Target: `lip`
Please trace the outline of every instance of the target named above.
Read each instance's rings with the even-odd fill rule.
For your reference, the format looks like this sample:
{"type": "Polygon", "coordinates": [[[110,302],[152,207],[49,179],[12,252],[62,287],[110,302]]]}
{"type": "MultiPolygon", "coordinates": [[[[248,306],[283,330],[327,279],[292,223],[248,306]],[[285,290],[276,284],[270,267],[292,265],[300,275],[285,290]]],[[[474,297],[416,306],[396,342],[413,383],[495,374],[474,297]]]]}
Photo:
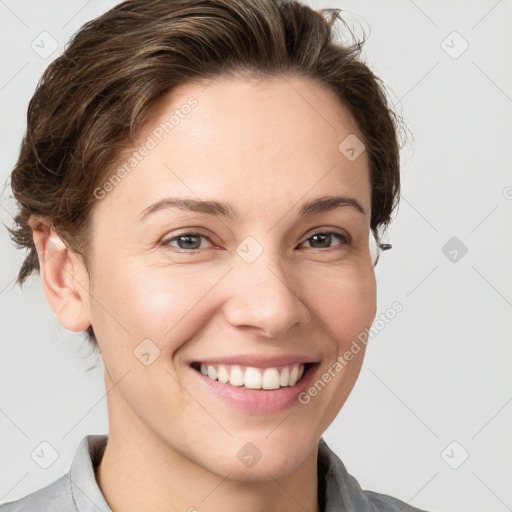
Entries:
{"type": "MultiPolygon", "coordinates": [[[[243,411],[255,414],[266,414],[277,413],[291,408],[295,406],[303,406],[298,399],[298,395],[310,386],[320,365],[317,361],[305,372],[301,380],[294,385],[271,390],[259,390],[233,386],[228,383],[223,383],[209,378],[190,366],[191,371],[195,379],[218,399],[230,406],[243,411]]],[[[250,364],[245,366],[255,366],[256,362],[260,364],[264,360],[262,367],[277,366],[276,362],[290,362],[291,358],[288,355],[285,359],[279,358],[264,358],[258,361],[250,357],[250,364]]],[[[229,363],[242,365],[241,360],[249,361],[236,356],[229,358],[216,358],[201,362],[213,364],[229,363]]],[[[302,358],[298,360],[293,363],[311,362],[315,360],[302,358]]]]}

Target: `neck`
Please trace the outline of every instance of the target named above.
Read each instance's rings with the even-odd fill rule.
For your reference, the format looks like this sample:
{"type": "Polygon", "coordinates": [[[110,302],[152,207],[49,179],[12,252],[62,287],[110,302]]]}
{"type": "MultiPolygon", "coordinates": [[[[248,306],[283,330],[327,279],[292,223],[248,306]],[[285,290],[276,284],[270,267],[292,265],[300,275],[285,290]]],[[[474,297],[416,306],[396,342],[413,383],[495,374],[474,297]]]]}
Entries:
{"type": "Polygon", "coordinates": [[[116,417],[115,411],[109,410],[109,437],[102,459],[95,470],[97,482],[112,512],[138,512],[145,509],[154,512],[222,512],[236,504],[237,509],[252,512],[301,512],[305,510],[319,512],[318,498],[317,463],[318,448],[308,453],[302,463],[291,473],[280,479],[271,478],[264,481],[239,481],[230,479],[228,475],[215,474],[181,454],[176,448],[171,446],[142,423],[121,421],[122,415],[116,417]]]}

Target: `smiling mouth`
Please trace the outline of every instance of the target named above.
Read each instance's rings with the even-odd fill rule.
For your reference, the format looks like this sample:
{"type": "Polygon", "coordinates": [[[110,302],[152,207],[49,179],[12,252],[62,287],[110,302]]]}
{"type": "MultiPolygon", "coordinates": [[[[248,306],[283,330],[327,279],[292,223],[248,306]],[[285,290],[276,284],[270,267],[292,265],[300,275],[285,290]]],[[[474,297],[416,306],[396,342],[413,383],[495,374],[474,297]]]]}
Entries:
{"type": "Polygon", "coordinates": [[[309,369],[319,363],[297,363],[275,367],[259,368],[247,366],[224,364],[207,364],[199,362],[192,362],[191,367],[209,379],[233,386],[238,387],[244,387],[248,389],[253,389],[270,390],[293,386],[302,380],[309,369]]]}

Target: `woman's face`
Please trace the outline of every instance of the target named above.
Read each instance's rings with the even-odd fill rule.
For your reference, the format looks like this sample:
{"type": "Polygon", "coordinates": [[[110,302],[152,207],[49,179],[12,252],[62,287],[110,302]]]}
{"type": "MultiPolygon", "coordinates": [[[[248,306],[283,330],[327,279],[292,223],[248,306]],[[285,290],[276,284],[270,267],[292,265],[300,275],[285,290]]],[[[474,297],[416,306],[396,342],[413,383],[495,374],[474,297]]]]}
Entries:
{"type": "Polygon", "coordinates": [[[255,480],[283,476],[298,468],[342,407],[353,387],[363,362],[364,346],[348,361],[344,355],[358,335],[371,326],[376,310],[376,284],[368,243],[371,208],[371,190],[367,153],[358,145],[362,135],[338,100],[323,86],[298,77],[257,82],[226,80],[181,86],[163,100],[140,136],[140,144],[110,173],[117,176],[97,194],[93,218],[90,318],[103,358],[108,392],[110,434],[175,452],[212,472],[236,479],[255,480]],[[307,203],[329,196],[345,196],[336,208],[304,208],[307,203]],[[161,202],[170,199],[209,203],[193,210],[161,202]],[[302,379],[293,384],[302,365],[306,365],[302,379]],[[307,391],[325,377],[314,393],[307,391]]]}

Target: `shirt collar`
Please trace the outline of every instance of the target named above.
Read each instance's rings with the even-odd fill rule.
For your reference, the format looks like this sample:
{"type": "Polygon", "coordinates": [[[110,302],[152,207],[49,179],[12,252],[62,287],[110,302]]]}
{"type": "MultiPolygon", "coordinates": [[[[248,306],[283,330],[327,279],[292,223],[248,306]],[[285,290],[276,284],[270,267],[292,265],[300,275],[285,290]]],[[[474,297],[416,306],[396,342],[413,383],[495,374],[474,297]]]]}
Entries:
{"type": "Polygon", "coordinates": [[[345,466],[341,460],[327,445],[324,439],[320,438],[319,443],[317,467],[318,475],[318,482],[320,509],[324,512],[332,512],[357,510],[359,512],[370,512],[375,510],[368,500],[356,479],[348,473],[345,466]]]}
{"type": "Polygon", "coordinates": [[[87,435],[81,441],[77,449],[73,458],[69,474],[71,489],[74,501],[79,512],[112,512],[105,499],[97,483],[94,470],[103,455],[106,445],[109,436],[105,434],[103,435],[87,435]]]}

